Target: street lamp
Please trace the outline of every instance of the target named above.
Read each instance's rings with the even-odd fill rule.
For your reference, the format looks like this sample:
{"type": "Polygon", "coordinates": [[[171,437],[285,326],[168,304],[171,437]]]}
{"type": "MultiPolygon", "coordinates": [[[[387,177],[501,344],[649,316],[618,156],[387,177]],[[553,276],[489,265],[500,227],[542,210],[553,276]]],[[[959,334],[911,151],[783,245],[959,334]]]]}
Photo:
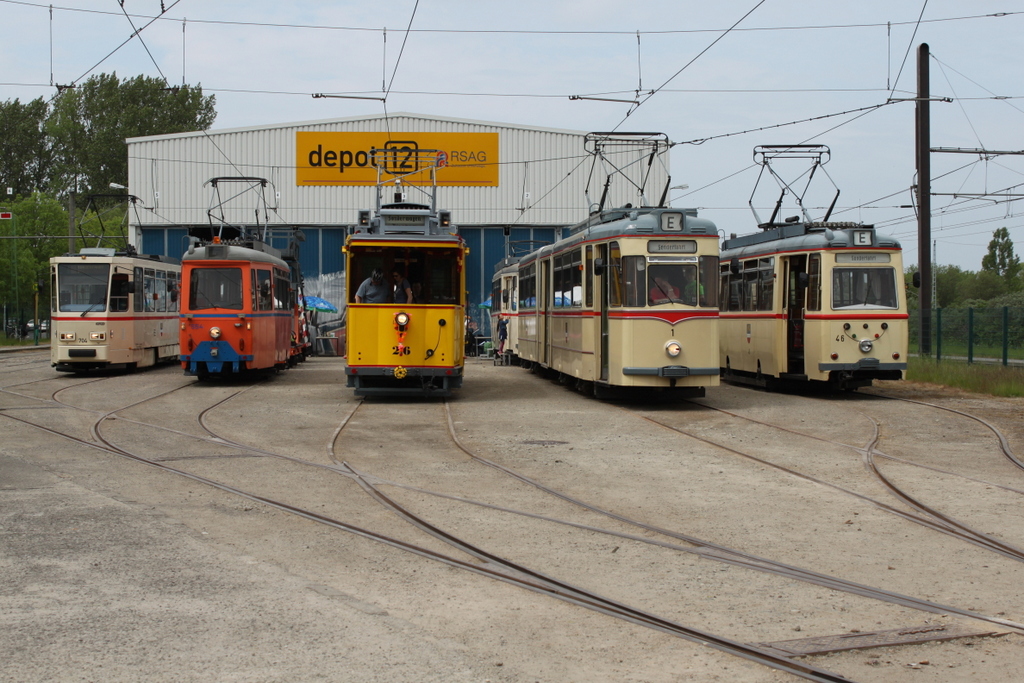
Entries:
{"type": "Polygon", "coordinates": [[[116,183],[112,182],[108,184],[111,189],[125,190],[128,188],[127,187],[123,185],[116,183]]]}

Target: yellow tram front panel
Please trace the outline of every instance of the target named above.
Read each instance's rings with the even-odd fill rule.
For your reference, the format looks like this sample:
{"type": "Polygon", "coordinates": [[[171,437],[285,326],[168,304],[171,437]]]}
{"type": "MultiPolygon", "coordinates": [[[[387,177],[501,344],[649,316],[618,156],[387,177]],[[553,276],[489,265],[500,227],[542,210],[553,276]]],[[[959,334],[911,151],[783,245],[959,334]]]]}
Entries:
{"type": "Polygon", "coordinates": [[[353,304],[348,307],[347,361],[350,368],[368,367],[377,368],[461,368],[464,360],[464,309],[460,306],[373,304],[353,304]],[[408,316],[407,324],[402,326],[397,318],[402,312],[408,316]]]}

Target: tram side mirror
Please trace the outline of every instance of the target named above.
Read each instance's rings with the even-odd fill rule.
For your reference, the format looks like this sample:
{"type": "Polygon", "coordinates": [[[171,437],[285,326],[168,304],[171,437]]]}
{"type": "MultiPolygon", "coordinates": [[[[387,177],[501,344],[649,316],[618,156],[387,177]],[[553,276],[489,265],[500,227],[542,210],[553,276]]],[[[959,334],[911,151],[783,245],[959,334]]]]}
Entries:
{"type": "Polygon", "coordinates": [[[921,288],[921,272],[917,271],[913,273],[912,279],[912,283],[915,288],[921,288]]]}
{"type": "Polygon", "coordinates": [[[593,269],[594,275],[599,276],[604,275],[607,265],[603,258],[595,258],[593,264],[593,269]]]}
{"type": "Polygon", "coordinates": [[[741,269],[739,261],[736,259],[730,260],[729,269],[731,274],[735,275],[739,274],[741,269]]]}
{"type": "Polygon", "coordinates": [[[798,288],[807,288],[809,284],[809,274],[805,272],[801,272],[797,274],[797,284],[798,288]]]}

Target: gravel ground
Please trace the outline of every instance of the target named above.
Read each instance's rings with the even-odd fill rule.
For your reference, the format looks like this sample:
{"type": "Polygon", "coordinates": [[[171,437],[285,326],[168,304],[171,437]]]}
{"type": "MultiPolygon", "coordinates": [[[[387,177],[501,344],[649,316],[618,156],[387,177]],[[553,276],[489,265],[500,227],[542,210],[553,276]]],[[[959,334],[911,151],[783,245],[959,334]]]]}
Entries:
{"type": "MultiPolygon", "coordinates": [[[[395,502],[482,549],[680,623],[742,642],[757,643],[946,623],[992,632],[1013,630],[947,613],[927,613],[699,557],[690,545],[584,509],[474,460],[451,444],[441,401],[355,400],[336,358],[318,358],[254,386],[199,384],[172,368],[100,377],[97,383],[54,373],[47,365],[0,367],[0,567],[0,680],[5,681],[621,681],[784,681],[796,678],[730,655],[325,526],[189,479],[64,439],[3,416],[18,417],[89,440],[98,415],[174,389],[103,423],[103,435],[129,448],[160,450],[161,463],[243,488],[268,491],[334,519],[472,562],[370,498],[352,478],[237,451],[225,442],[199,441],[198,413],[223,400],[203,418],[217,436],[329,466],[334,458],[371,477],[395,502]],[[49,397],[62,386],[59,400],[97,413],[54,407],[49,397]],[[176,431],[152,431],[139,423],[166,425],[176,431]]],[[[1003,431],[1017,455],[1024,455],[1024,401],[981,397],[909,383],[894,383],[838,397],[775,393],[723,385],[699,401],[654,405],[600,403],[523,370],[471,360],[464,389],[450,404],[451,423],[466,449],[545,485],[633,520],[856,582],[1015,622],[1024,622],[1024,564],[909,521],[892,511],[912,512],[868,473],[864,448],[879,433],[877,465],[899,487],[974,527],[1024,548],[1020,511],[1024,473],[1008,464],[989,428],[967,417],[925,406],[874,398],[887,395],[924,400],[982,417],[1003,431]]],[[[1024,639],[1012,634],[814,656],[805,661],[859,681],[1013,681],[1024,664],[1024,639]]]]}

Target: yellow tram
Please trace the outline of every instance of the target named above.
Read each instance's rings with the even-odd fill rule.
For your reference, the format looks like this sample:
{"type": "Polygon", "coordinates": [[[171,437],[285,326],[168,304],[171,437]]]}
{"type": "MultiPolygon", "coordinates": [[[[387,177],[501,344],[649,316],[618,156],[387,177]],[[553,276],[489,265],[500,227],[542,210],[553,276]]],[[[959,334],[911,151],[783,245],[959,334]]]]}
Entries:
{"type": "MultiPolygon", "coordinates": [[[[461,386],[463,378],[466,298],[465,261],[468,249],[452,224],[450,212],[436,210],[436,185],[427,205],[405,201],[400,177],[394,183],[395,197],[393,203],[381,204],[383,183],[379,183],[377,212],[361,211],[356,231],[349,236],[343,249],[347,257],[346,282],[348,297],[346,345],[348,387],[354,388],[357,395],[446,396],[461,386]],[[374,275],[382,276],[382,282],[374,282],[374,275]]],[[[433,165],[421,168],[433,172],[433,165]]],[[[423,149],[418,154],[432,154],[423,149]]]]}

